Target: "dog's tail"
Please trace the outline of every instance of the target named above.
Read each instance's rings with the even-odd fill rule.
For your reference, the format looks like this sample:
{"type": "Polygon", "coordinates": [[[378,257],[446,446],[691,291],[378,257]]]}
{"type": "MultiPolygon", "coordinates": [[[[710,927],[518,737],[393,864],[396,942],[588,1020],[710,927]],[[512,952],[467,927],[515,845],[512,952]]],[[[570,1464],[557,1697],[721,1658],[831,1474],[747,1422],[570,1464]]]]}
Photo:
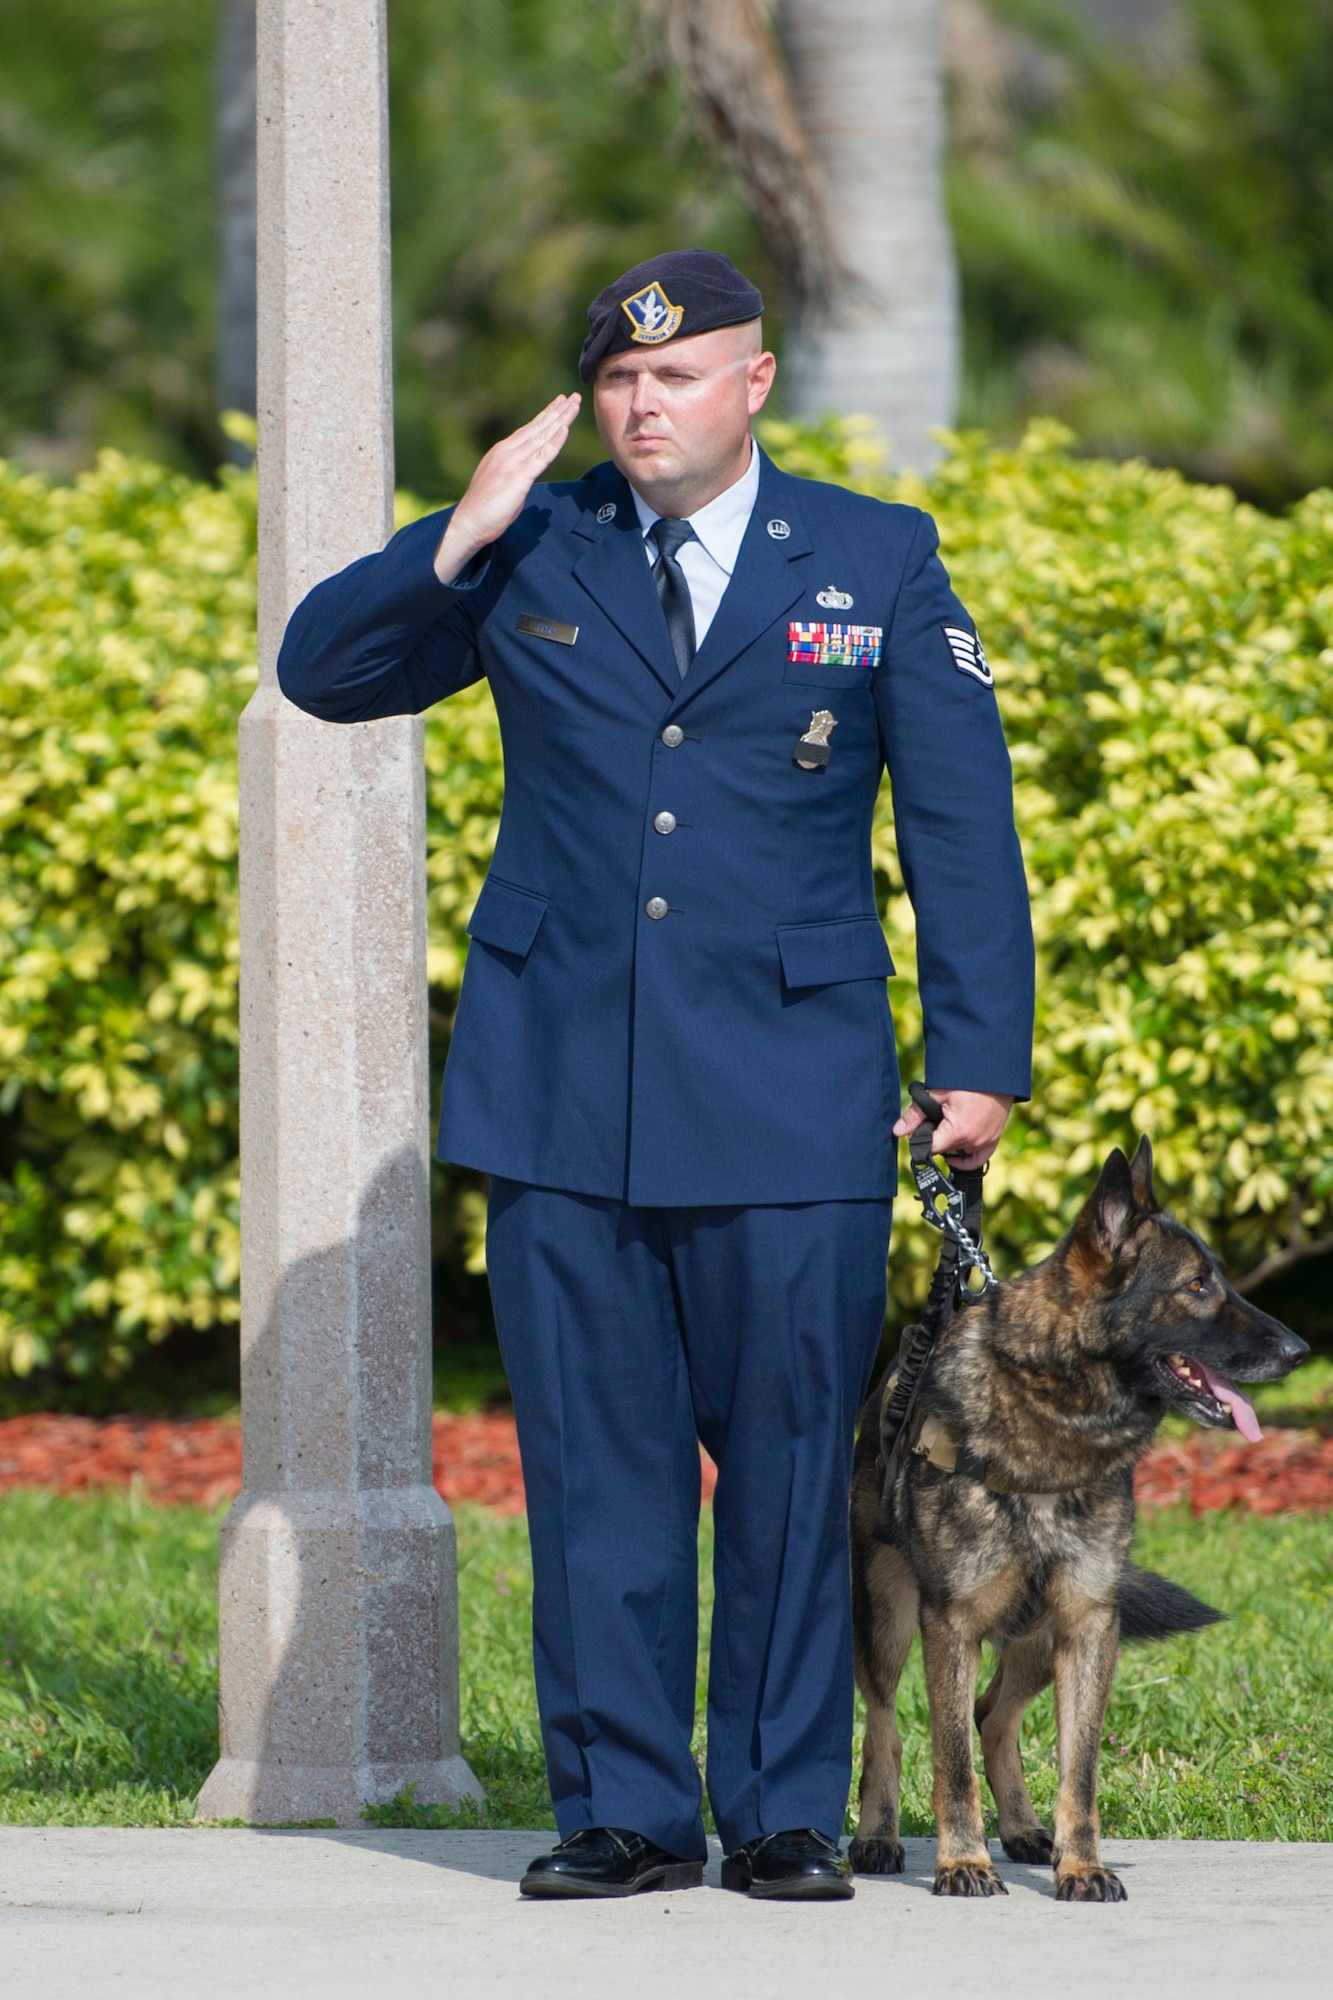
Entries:
{"type": "Polygon", "coordinates": [[[1203,1602],[1182,1587],[1161,1576],[1130,1564],[1119,1585],[1118,1604],[1121,1640],[1134,1641],[1165,1638],[1174,1634],[1197,1630],[1223,1620],[1226,1615],[1203,1602]]]}

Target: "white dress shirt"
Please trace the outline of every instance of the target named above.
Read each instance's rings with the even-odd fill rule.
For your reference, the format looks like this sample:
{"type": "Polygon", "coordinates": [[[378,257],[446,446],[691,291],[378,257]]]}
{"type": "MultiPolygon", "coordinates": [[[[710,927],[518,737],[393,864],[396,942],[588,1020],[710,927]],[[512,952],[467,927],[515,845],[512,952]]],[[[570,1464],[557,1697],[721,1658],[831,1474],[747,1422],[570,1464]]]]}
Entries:
{"type": "MultiPolygon", "coordinates": [[[[759,491],[760,455],[752,440],[748,469],[737,482],[687,519],[695,537],[680,548],[677,557],[689,589],[694,618],[696,645],[701,645],[714,618],[738,558],[741,545],[759,491]]],[[[659,516],[635,488],[631,488],[650,566],[655,566],[659,558],[655,545],[645,540],[659,516]]]]}

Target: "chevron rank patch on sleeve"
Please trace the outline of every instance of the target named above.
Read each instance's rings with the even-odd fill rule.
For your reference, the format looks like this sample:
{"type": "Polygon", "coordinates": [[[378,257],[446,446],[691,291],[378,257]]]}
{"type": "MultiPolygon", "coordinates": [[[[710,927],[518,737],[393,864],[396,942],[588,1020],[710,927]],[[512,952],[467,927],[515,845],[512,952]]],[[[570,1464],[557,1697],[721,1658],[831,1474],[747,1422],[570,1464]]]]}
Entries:
{"type": "Polygon", "coordinates": [[[948,644],[958,671],[971,676],[986,687],[994,687],[994,676],[986,657],[979,635],[966,629],[944,623],[941,628],[948,644]]]}

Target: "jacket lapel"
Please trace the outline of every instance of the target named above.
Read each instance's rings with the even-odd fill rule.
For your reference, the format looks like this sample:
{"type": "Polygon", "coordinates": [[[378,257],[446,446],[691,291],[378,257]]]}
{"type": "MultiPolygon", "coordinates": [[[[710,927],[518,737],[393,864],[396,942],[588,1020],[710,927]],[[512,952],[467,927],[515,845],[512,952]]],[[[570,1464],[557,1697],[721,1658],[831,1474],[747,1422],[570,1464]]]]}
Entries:
{"type": "Polygon", "coordinates": [[[676,683],[682,705],[717,677],[803,595],[807,584],[799,569],[791,567],[797,558],[811,554],[812,547],[797,506],[798,482],[782,474],[762,452],[759,490],[735,568],[708,631],[683,682],[676,683]],[[780,538],[769,533],[769,522],[785,523],[790,533],[780,538]]]}
{"type": "Polygon", "coordinates": [[[652,671],[670,695],[676,696],[682,688],[663,612],[655,590],[629,485],[609,466],[595,482],[574,533],[589,544],[573,565],[573,575],[652,671]],[[603,522],[597,520],[598,509],[615,506],[613,519],[603,522]]]}

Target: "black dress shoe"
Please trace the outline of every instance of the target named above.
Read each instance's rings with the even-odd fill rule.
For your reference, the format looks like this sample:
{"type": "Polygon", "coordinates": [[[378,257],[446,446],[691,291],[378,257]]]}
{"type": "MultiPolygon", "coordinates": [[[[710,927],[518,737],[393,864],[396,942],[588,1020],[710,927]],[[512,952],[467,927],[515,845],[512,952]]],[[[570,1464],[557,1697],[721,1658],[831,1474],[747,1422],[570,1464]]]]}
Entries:
{"type": "Polygon", "coordinates": [[[782,1832],[752,1840],[731,1854],[722,1864],[722,1886],[756,1898],[780,1900],[850,1899],[854,1894],[850,1863],[841,1853],[837,1844],[811,1828],[782,1832]]]}
{"type": "Polygon", "coordinates": [[[590,1828],[577,1833],[531,1863],[520,1883],[520,1894],[537,1898],[623,1897],[647,1890],[678,1890],[702,1885],[703,1861],[683,1861],[630,1830],[617,1828],[590,1828]]]}

